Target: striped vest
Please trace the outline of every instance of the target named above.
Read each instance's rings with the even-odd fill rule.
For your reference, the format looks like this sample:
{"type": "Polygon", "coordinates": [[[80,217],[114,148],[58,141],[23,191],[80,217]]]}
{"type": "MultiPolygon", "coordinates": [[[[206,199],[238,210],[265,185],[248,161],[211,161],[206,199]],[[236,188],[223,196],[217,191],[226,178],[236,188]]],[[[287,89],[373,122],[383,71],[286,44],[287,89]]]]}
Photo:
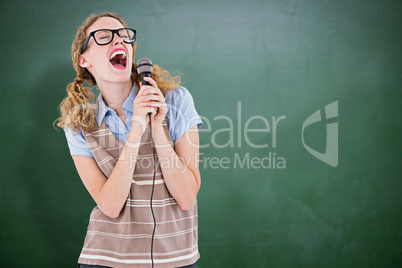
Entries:
{"type": "MultiPolygon", "coordinates": [[[[96,206],[91,213],[89,225],[83,247],[78,262],[84,264],[94,264],[118,268],[135,267],[151,267],[151,241],[154,224],[150,206],[150,201],[153,179],[153,150],[149,128],[147,128],[142,136],[130,191],[125,204],[118,218],[114,219],[107,216],[96,206]]],[[[156,173],[153,200],[153,208],[157,224],[153,244],[153,256],[155,268],[170,267],[178,267],[192,264],[199,259],[198,246],[198,232],[197,205],[186,211],[181,210],[174,198],[170,194],[165,184],[158,159],[156,154],[156,173]]],[[[98,165],[106,177],[110,176],[124,146],[122,142],[116,138],[103,121],[99,130],[84,135],[98,165]]],[[[171,145],[173,145],[165,119],[163,125],[165,132],[171,145]]]]}

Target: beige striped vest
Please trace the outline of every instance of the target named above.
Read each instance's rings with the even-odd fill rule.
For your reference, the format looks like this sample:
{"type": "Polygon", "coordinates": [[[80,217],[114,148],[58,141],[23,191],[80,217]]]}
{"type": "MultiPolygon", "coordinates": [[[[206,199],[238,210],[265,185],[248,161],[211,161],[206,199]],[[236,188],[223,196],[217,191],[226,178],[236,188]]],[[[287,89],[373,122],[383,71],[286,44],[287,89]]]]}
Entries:
{"type": "MultiPolygon", "coordinates": [[[[150,133],[148,127],[142,136],[130,192],[118,218],[114,219],[107,216],[96,206],[91,213],[85,241],[78,262],[84,264],[94,264],[118,268],[135,267],[151,267],[151,241],[154,224],[150,206],[150,201],[154,171],[153,158],[153,150],[150,133]]],[[[157,224],[153,242],[153,256],[155,268],[170,267],[178,267],[192,264],[199,259],[198,247],[198,238],[197,205],[186,211],[181,210],[174,198],[170,194],[165,184],[160,166],[156,154],[156,173],[153,200],[153,208],[157,224]]],[[[98,165],[106,177],[110,176],[124,146],[122,142],[116,138],[103,121],[98,131],[85,134],[85,138],[88,143],[98,165]]],[[[171,146],[173,144],[165,119],[163,126],[171,146]]]]}

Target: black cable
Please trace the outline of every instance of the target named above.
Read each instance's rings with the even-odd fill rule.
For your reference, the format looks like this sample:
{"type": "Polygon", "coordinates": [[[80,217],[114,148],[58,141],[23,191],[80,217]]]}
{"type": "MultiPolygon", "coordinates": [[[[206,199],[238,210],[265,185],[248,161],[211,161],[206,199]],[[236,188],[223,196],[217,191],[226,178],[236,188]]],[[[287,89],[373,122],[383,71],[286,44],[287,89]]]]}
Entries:
{"type": "Polygon", "coordinates": [[[154,213],[152,204],[154,189],[155,183],[156,167],[155,154],[156,156],[155,150],[155,146],[152,134],[151,117],[151,113],[149,113],[149,118],[150,132],[153,149],[154,170],[153,182],[151,195],[150,200],[150,206],[154,222],[154,226],[152,235],[151,244],[151,256],[152,268],[154,267],[153,254],[153,244],[154,236],[156,228],[156,221],[154,213]]]}

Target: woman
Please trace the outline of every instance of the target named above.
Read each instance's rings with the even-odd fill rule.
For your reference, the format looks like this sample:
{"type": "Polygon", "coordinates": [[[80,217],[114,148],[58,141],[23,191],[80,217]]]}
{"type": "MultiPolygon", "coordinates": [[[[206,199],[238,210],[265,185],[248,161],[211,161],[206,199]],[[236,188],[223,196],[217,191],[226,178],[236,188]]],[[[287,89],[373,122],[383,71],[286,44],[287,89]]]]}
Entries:
{"type": "Polygon", "coordinates": [[[107,13],[90,16],[78,30],[72,46],[73,65],[77,73],[75,80],[67,86],[68,95],[60,105],[61,116],[57,125],[64,128],[71,154],[80,177],[88,191],[97,205],[92,212],[83,248],[78,261],[80,267],[154,267],[196,267],[196,262],[199,258],[198,247],[196,196],[200,187],[200,176],[197,159],[198,153],[198,128],[203,124],[195,109],[191,95],[180,83],[179,77],[171,77],[167,71],[155,65],[150,78],[144,78],[151,85],[142,85],[141,78],[137,73],[134,61],[136,44],[135,39],[135,30],[129,29],[123,20],[117,14],[107,13]],[[84,81],[97,86],[100,92],[95,105],[90,105],[94,97],[89,88],[83,86],[84,81]],[[153,153],[153,143],[157,155],[155,160],[153,153]],[[151,211],[151,194],[153,210],[151,211]],[[156,171],[154,175],[154,159],[156,171]]]}

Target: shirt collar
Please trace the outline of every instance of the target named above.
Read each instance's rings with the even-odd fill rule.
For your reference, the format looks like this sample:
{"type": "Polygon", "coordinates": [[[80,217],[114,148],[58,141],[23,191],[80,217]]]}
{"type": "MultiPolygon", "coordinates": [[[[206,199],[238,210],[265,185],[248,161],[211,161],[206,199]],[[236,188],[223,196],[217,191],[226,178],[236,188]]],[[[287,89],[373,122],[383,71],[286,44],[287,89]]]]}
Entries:
{"type": "MultiPolygon", "coordinates": [[[[97,110],[96,119],[99,127],[100,127],[102,122],[108,111],[114,111],[106,105],[102,96],[102,93],[100,93],[97,99],[97,110]]],[[[133,103],[137,93],[138,89],[138,87],[136,83],[134,83],[134,85],[129,95],[125,101],[122,106],[125,111],[130,111],[132,114],[133,110],[133,103]]]]}

